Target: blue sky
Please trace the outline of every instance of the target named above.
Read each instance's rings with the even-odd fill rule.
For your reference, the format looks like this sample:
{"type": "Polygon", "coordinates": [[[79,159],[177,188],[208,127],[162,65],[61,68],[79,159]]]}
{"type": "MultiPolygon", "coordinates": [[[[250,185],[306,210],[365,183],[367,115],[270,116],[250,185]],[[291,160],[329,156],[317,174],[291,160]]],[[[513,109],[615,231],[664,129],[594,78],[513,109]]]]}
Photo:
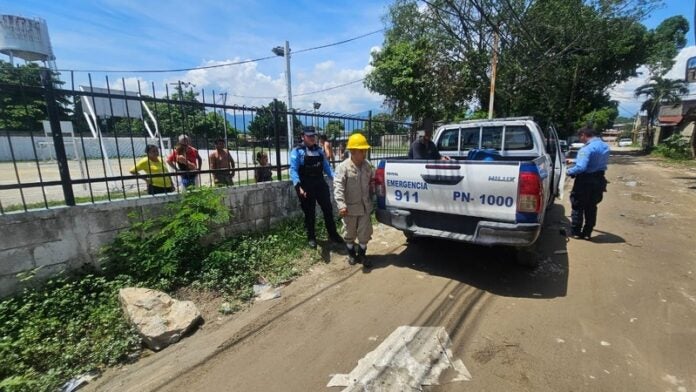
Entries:
{"type": "MultiPolygon", "coordinates": [[[[391,2],[384,0],[321,1],[315,0],[281,1],[157,0],[82,0],[0,0],[0,13],[43,18],[47,21],[57,64],[60,69],[164,69],[192,67],[271,56],[270,49],[288,40],[295,51],[347,39],[384,28],[382,18],[391,2]]],[[[110,81],[124,77],[130,90],[137,82],[154,82],[160,87],[166,83],[181,80],[195,83],[198,88],[229,92],[228,103],[252,106],[267,104],[268,98],[244,98],[232,96],[285,98],[284,59],[278,57],[265,61],[209,70],[161,74],[137,74],[109,73],[110,81]]],[[[323,89],[361,79],[369,69],[370,51],[381,46],[384,34],[378,33],[345,44],[298,54],[292,57],[292,76],[293,94],[300,94],[323,89]]],[[[314,100],[322,103],[320,111],[353,113],[379,109],[383,98],[366,90],[360,82],[335,90],[293,98],[293,107],[310,110],[314,100]]],[[[694,0],[668,0],[644,22],[651,29],[668,17],[681,13],[693,25],[694,0]]],[[[621,102],[621,115],[636,113],[639,102],[632,97],[632,89],[643,83],[645,78],[635,78],[614,88],[611,95],[621,102]]],[[[689,45],[680,56],[696,55],[693,30],[688,33],[689,45]]],[[[93,74],[96,86],[104,86],[104,74],[93,74]]],[[[673,75],[683,75],[684,65],[678,63],[673,75]]],[[[82,83],[86,80],[86,74],[77,73],[75,78],[82,83]]]]}

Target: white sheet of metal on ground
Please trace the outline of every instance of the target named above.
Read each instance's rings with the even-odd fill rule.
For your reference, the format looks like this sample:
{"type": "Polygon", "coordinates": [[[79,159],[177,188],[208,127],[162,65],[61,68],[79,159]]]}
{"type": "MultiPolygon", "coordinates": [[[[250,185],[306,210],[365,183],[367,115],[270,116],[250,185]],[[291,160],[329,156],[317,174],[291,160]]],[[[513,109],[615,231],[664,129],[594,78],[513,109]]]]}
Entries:
{"type": "Polygon", "coordinates": [[[454,360],[451,350],[451,341],[449,335],[443,327],[424,327],[400,326],[393,332],[374,350],[358,361],[358,365],[348,374],[336,374],[330,380],[326,387],[347,387],[342,391],[421,391],[424,385],[439,385],[440,374],[448,368],[452,368],[456,374],[447,382],[466,381],[471,380],[471,375],[460,359],[454,360]]]}

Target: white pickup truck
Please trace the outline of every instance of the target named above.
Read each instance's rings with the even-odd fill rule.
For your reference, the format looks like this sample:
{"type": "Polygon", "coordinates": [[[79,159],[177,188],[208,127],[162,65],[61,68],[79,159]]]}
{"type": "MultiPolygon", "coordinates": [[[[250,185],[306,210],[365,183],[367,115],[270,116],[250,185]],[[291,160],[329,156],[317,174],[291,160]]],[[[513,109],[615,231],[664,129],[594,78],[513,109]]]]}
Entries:
{"type": "Polygon", "coordinates": [[[475,120],[441,126],[435,133],[434,141],[443,156],[449,156],[452,160],[415,160],[403,158],[387,158],[378,163],[375,178],[377,194],[377,218],[380,222],[402,230],[409,239],[416,237],[436,237],[490,246],[503,245],[518,248],[518,262],[535,267],[536,261],[531,248],[539,237],[547,207],[553,204],[555,197],[562,196],[564,165],[556,131],[551,127],[544,133],[538,124],[528,117],[486,120],[475,120]]]}

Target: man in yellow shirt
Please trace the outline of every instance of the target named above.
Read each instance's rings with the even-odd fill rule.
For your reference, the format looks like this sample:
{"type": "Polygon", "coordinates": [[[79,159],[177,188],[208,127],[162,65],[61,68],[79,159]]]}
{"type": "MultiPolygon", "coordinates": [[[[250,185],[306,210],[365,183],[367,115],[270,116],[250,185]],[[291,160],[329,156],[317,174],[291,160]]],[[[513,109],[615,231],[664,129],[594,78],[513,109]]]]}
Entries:
{"type": "Polygon", "coordinates": [[[134,167],[130,169],[130,174],[137,174],[141,172],[145,172],[147,176],[144,179],[147,184],[147,193],[153,195],[163,193],[174,192],[174,188],[170,176],[166,175],[168,171],[163,161],[159,155],[159,150],[157,146],[151,144],[146,146],[146,152],[147,156],[139,160],[134,167]]]}

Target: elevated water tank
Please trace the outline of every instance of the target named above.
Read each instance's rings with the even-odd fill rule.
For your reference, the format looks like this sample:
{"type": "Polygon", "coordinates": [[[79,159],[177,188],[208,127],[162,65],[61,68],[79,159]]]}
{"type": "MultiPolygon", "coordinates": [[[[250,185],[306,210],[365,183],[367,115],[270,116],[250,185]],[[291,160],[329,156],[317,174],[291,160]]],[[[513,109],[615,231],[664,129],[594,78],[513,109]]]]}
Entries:
{"type": "Polygon", "coordinates": [[[45,20],[40,18],[27,18],[19,16],[9,15],[0,15],[0,53],[7,55],[11,58],[15,57],[23,59],[27,61],[39,61],[50,62],[55,60],[49,38],[47,25],[45,20]]]}

